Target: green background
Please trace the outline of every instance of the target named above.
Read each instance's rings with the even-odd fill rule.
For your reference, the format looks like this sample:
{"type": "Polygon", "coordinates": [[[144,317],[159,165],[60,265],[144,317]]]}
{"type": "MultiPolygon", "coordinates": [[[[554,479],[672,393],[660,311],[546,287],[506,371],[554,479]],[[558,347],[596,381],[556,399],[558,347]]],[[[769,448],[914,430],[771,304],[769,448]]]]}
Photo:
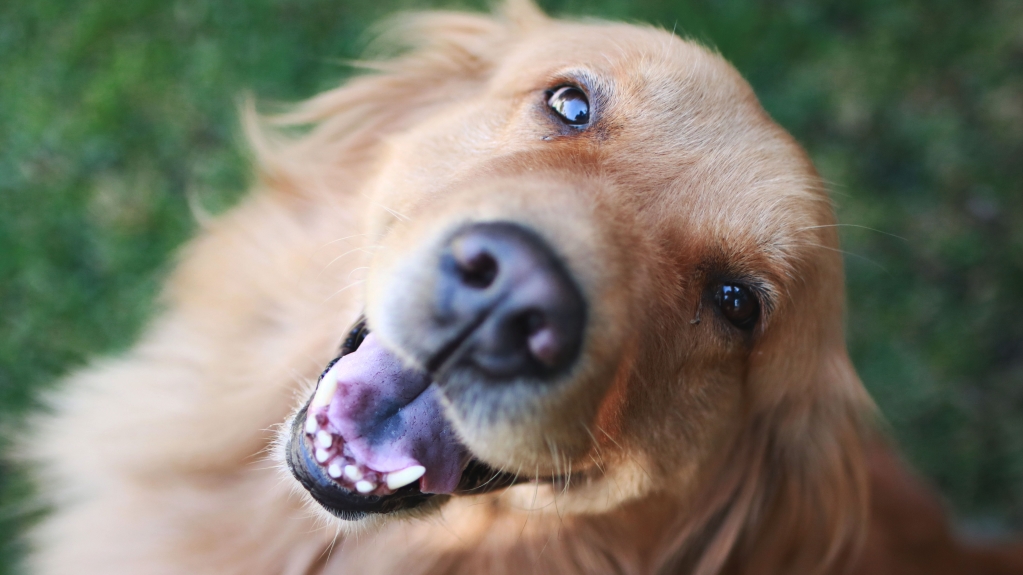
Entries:
{"type": "MultiPolygon", "coordinates": [[[[589,15],[651,23],[715,46],[750,80],[769,112],[807,147],[834,193],[843,227],[850,299],[849,332],[853,359],[911,461],[939,486],[966,530],[984,535],[1023,526],[1023,2],[961,0],[659,0],[547,1],[541,3],[554,14],[589,15]]],[[[333,86],[351,72],[342,62],[358,55],[369,39],[366,28],[394,9],[428,6],[396,1],[256,0],[240,2],[192,0],[6,0],[0,3],[0,434],[17,428],[19,418],[37,406],[39,392],[95,355],[115,354],[130,345],[152,309],[152,299],[176,249],[197,229],[188,207],[189,195],[217,213],[239,199],[251,178],[235,109],[241,95],[251,92],[263,102],[292,102],[333,86]]],[[[0,463],[0,574],[13,573],[23,546],[17,535],[38,513],[26,499],[31,490],[22,472],[0,463]]],[[[444,5],[478,9],[477,3],[444,5]]]]}

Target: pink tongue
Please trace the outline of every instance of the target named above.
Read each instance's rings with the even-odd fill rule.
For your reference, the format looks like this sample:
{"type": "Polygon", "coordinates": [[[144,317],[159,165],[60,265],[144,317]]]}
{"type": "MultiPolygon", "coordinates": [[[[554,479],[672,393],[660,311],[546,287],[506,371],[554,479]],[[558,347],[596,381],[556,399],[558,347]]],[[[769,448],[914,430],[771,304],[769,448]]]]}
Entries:
{"type": "Polygon", "coordinates": [[[462,472],[468,460],[468,454],[443,416],[438,389],[426,374],[406,368],[398,357],[380,345],[371,332],[355,351],[343,357],[331,370],[337,373],[338,389],[327,410],[329,424],[359,462],[379,472],[399,471],[413,465],[422,465],[426,469],[419,488],[426,493],[452,493],[457,486],[462,472]]]}

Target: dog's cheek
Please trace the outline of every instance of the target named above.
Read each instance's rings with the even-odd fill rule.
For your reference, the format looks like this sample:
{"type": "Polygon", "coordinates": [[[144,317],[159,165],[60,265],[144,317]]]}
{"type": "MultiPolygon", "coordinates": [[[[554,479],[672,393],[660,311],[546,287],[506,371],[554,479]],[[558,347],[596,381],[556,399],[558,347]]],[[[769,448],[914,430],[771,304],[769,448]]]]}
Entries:
{"type": "Polygon", "coordinates": [[[686,354],[675,354],[676,361],[667,360],[671,354],[646,354],[639,360],[641,392],[631,393],[627,411],[623,417],[622,435],[653,462],[650,470],[662,485],[671,485],[676,493],[692,492],[691,487],[701,480],[701,470],[711,469],[719,459],[725,455],[742,429],[745,421],[743,413],[746,368],[744,354],[735,350],[723,351],[719,341],[694,327],[691,334],[676,339],[675,344],[688,350],[686,354]]]}

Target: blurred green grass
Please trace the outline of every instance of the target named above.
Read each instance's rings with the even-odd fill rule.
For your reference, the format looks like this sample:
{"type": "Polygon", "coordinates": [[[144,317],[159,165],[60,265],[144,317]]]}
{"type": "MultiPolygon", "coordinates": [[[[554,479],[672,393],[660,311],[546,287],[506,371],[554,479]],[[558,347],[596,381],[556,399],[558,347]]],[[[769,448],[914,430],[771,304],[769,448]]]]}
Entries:
{"type": "MultiPolygon", "coordinates": [[[[845,244],[850,303],[849,334],[853,358],[910,458],[943,492],[966,525],[978,531],[1023,528],[1023,211],[1023,4],[1015,0],[989,1],[947,0],[739,0],[548,0],[541,3],[549,12],[649,22],[715,46],[749,78],[769,112],[807,147],[836,196],[845,244]]],[[[196,230],[186,202],[191,193],[215,213],[231,205],[246,189],[250,172],[236,120],[236,98],[249,91],[264,101],[294,101],[334,85],[349,72],[340,62],[360,54],[370,24],[395,9],[441,5],[399,1],[257,0],[238,2],[143,0],[8,0],[0,5],[0,428],[9,430],[38,404],[39,392],[92,356],[118,353],[129,345],[152,310],[152,299],[176,249],[196,230]]],[[[36,513],[25,501],[31,487],[20,472],[0,464],[0,575],[12,574],[24,546],[17,536],[36,513]]],[[[481,8],[480,3],[444,3],[444,7],[481,8]]]]}

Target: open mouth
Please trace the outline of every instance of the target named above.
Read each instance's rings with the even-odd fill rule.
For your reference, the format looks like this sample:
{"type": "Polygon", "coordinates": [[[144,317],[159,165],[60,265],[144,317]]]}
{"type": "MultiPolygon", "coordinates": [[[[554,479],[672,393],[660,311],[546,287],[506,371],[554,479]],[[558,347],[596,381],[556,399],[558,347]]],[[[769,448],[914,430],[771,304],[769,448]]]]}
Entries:
{"type": "MultiPolygon", "coordinates": [[[[436,279],[428,318],[420,320],[421,341],[405,343],[417,347],[425,368],[410,368],[394,352],[383,346],[360,319],[349,333],[338,356],[323,373],[312,396],[293,423],[286,459],[294,475],[318,502],[339,518],[356,519],[370,513],[387,513],[419,506],[433,497],[485,492],[516,483],[517,476],[490,468],[463,446],[444,412],[446,398],[466,382],[505,384],[526,380],[532,393],[543,393],[568,372],[580,354],[587,315],[585,298],[561,259],[541,236],[513,221],[479,222],[456,230],[441,249],[436,268],[431,270],[436,279]]],[[[542,479],[534,473],[533,481],[568,482],[559,476],[542,479]]]]}
{"type": "Polygon", "coordinates": [[[407,368],[397,356],[383,347],[369,331],[363,319],[352,328],[342,347],[340,354],[321,375],[314,393],[294,421],[287,453],[288,464],[293,474],[318,502],[338,518],[353,520],[371,513],[388,513],[417,507],[437,495],[481,493],[508,486],[518,481],[514,475],[493,469],[473,457],[461,443],[443,413],[439,389],[428,373],[407,368]]]}

